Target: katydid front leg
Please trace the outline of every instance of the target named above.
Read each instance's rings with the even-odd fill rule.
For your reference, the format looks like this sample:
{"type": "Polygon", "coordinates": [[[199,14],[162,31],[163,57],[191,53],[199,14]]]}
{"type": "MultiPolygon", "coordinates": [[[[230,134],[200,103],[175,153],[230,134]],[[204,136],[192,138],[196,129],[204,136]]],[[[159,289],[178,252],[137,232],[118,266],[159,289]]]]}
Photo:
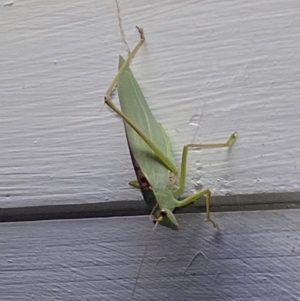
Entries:
{"type": "MultiPolygon", "coordinates": [[[[185,188],[186,176],[187,160],[187,156],[189,148],[214,148],[231,147],[234,142],[235,142],[237,134],[238,133],[234,132],[225,143],[215,143],[193,144],[188,144],[183,147],[181,167],[180,176],[180,180],[178,192],[179,194],[183,193],[185,188]]],[[[207,221],[211,222],[215,228],[217,225],[210,217],[210,211],[209,209],[210,205],[211,193],[209,189],[204,189],[186,198],[179,203],[178,207],[184,206],[196,201],[198,199],[203,196],[207,197],[206,198],[206,215],[207,221]]]]}
{"type": "Polygon", "coordinates": [[[129,182],[129,185],[135,188],[140,189],[140,186],[137,180],[133,180],[129,182]]]}

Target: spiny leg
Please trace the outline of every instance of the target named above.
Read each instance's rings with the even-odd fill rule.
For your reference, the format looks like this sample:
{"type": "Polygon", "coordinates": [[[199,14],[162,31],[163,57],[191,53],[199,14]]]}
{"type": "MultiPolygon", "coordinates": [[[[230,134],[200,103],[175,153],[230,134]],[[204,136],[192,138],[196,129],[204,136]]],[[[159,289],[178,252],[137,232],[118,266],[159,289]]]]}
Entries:
{"type": "Polygon", "coordinates": [[[122,118],[145,142],[152,150],[171,172],[177,173],[177,169],[175,165],[170,161],[166,154],[163,153],[139,128],[116,106],[114,104],[111,99],[111,94],[118,82],[121,76],[125,69],[139,49],[143,44],[145,40],[145,37],[142,29],[138,27],[137,28],[140,35],[140,40],[133,50],[129,55],[119,70],[119,71],[109,87],[105,95],[104,99],[106,104],[122,118]]]}
{"type": "Polygon", "coordinates": [[[143,44],[145,40],[143,29],[136,26],[140,35],[140,40],[133,50],[128,56],[124,63],[119,70],[119,71],[112,82],[107,91],[104,98],[105,99],[105,103],[109,105],[110,106],[111,99],[110,97],[112,92],[115,88],[122,74],[127,66],[128,65],[129,65],[132,59],[135,55],[139,49],[143,44]]]}
{"type": "Polygon", "coordinates": [[[214,148],[231,147],[235,140],[236,140],[237,132],[234,132],[225,143],[210,143],[192,144],[188,144],[183,147],[182,157],[180,173],[180,177],[179,188],[178,190],[179,194],[182,194],[185,188],[186,175],[187,161],[188,150],[191,148],[214,148]]]}
{"type": "Polygon", "coordinates": [[[211,194],[210,190],[206,189],[204,189],[188,197],[181,201],[179,201],[179,205],[177,205],[177,207],[181,207],[189,204],[194,202],[201,197],[204,196],[206,197],[206,221],[210,222],[212,223],[214,227],[218,227],[217,223],[210,217],[210,206],[211,194]]]}

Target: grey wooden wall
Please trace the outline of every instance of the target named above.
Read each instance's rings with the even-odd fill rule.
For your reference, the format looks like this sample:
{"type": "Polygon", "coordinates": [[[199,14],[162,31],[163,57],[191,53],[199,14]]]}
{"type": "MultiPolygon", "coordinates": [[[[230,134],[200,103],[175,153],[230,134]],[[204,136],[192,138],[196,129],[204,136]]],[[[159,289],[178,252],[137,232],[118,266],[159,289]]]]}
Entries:
{"type": "Polygon", "coordinates": [[[146,244],[149,244],[133,300],[279,300],[300,300],[300,240],[300,209],[285,210],[214,213],[213,215],[219,224],[219,231],[204,221],[204,214],[179,214],[180,231],[173,231],[159,226],[151,237],[152,225],[146,216],[67,220],[2,223],[0,229],[0,301],[34,300],[44,301],[55,300],[71,301],[81,300],[130,300],[131,294],[146,244]]]}

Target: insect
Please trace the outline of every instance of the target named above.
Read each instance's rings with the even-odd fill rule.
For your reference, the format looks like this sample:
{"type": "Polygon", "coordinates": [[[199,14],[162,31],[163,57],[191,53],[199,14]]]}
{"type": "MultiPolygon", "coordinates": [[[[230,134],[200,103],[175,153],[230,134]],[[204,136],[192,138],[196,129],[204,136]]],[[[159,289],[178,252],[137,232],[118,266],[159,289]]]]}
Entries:
{"type": "Polygon", "coordinates": [[[193,148],[206,148],[229,147],[233,144],[236,139],[236,132],[231,135],[226,143],[188,144],[183,147],[182,157],[180,171],[177,168],[173,156],[170,141],[162,126],[156,121],[135,78],[129,66],[132,59],[146,39],[142,28],[137,27],[140,37],[139,42],[125,60],[120,56],[119,61],[119,71],[109,87],[104,97],[105,103],[123,119],[130,154],[132,162],[136,175],[137,181],[131,181],[129,184],[141,190],[144,199],[150,211],[153,222],[170,228],[176,230],[178,229],[178,223],[173,212],[175,208],[184,206],[194,202],[202,196],[206,197],[206,219],[216,227],[218,226],[213,219],[211,219],[209,210],[211,194],[210,189],[203,189],[182,200],[177,199],[184,192],[186,175],[188,149],[193,148]],[[121,110],[111,101],[111,94],[117,85],[121,110]]]}

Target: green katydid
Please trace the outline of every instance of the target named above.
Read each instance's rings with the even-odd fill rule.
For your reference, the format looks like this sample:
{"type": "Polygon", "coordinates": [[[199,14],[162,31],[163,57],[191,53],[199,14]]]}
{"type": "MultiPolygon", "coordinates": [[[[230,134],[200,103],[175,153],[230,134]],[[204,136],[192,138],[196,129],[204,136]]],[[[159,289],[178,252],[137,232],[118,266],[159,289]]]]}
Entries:
{"type": "Polygon", "coordinates": [[[177,207],[181,207],[194,202],[202,196],[206,196],[206,219],[216,227],[217,225],[211,218],[209,209],[211,193],[208,189],[204,189],[182,200],[178,200],[179,196],[184,192],[186,175],[187,156],[189,148],[206,148],[229,147],[233,144],[236,138],[236,132],[231,135],[226,143],[192,144],[188,144],[183,147],[181,166],[180,171],[179,182],[177,185],[177,178],[179,173],[174,160],[169,139],[162,127],[155,119],[129,66],[131,60],[145,41],[143,30],[137,27],[140,37],[140,41],[125,60],[120,56],[119,61],[119,71],[106,92],[105,99],[105,103],[123,119],[131,158],[136,175],[138,181],[131,181],[129,184],[135,187],[140,188],[144,199],[155,222],[172,229],[178,229],[178,223],[172,211],[177,207]],[[117,85],[121,110],[111,101],[111,93],[117,85]]]}

